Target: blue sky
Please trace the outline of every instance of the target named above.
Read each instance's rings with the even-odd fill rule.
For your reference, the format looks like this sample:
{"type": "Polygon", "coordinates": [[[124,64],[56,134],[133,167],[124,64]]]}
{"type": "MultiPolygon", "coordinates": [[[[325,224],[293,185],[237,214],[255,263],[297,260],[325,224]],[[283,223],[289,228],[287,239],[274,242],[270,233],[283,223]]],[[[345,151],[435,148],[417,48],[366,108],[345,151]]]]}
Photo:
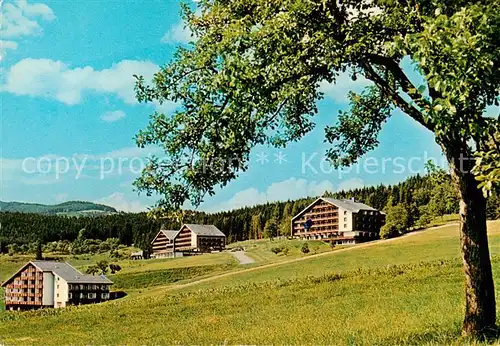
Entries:
{"type": "MultiPolygon", "coordinates": [[[[173,109],[172,105],[136,104],[133,89],[133,74],[142,74],[149,78],[162,65],[170,60],[177,46],[190,38],[180,22],[180,7],[178,1],[113,1],[3,1],[0,35],[1,73],[0,86],[1,104],[0,163],[1,185],[0,200],[48,203],[56,203],[68,200],[86,200],[105,203],[126,211],[139,211],[154,203],[154,199],[138,196],[131,184],[138,172],[145,157],[150,153],[161,154],[156,148],[137,149],[133,140],[135,133],[147,124],[149,114],[156,109],[167,112],[173,109]]],[[[327,147],[323,142],[325,125],[334,123],[339,109],[345,109],[347,90],[359,90],[368,83],[361,78],[354,82],[343,75],[336,85],[321,85],[326,97],[320,103],[316,129],[305,138],[281,151],[263,147],[255,148],[251,156],[250,169],[203,204],[200,209],[214,211],[278,200],[321,194],[325,191],[383,183],[392,184],[423,170],[423,163],[428,158],[441,159],[441,153],[431,134],[403,114],[396,112],[380,134],[380,146],[350,171],[334,171],[321,160],[327,147]]]]}

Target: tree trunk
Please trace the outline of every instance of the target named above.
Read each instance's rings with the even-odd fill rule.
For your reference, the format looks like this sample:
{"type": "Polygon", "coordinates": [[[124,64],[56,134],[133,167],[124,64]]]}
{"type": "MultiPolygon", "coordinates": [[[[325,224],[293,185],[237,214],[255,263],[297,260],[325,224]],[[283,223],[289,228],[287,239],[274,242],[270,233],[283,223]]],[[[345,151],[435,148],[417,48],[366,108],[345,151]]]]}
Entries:
{"type": "Polygon", "coordinates": [[[496,319],[496,308],[493,277],[488,244],[486,218],[486,199],[478,187],[478,183],[470,170],[473,163],[464,164],[462,159],[460,163],[455,159],[450,161],[452,178],[460,196],[460,236],[464,275],[465,273],[465,316],[462,329],[463,336],[483,336],[494,330],[496,319]]]}

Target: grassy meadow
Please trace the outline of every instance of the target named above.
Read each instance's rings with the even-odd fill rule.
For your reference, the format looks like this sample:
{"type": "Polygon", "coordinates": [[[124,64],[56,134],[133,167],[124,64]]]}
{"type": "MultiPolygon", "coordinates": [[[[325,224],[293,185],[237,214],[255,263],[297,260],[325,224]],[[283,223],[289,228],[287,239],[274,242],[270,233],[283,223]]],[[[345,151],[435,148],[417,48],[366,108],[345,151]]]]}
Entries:
{"type": "MultiPolygon", "coordinates": [[[[468,344],[469,340],[460,339],[460,327],[463,316],[463,276],[460,265],[458,230],[456,224],[410,234],[396,239],[358,245],[354,247],[318,250],[317,254],[301,255],[291,250],[288,256],[275,255],[264,248],[270,246],[265,241],[243,244],[248,252],[258,263],[248,266],[237,266],[229,253],[159,261],[140,261],[132,263],[115,277],[139,274],[142,278],[156,272],[205,267],[206,272],[196,274],[206,278],[198,283],[188,273],[173,285],[165,277],[166,285],[159,284],[141,293],[137,290],[126,298],[102,304],[20,313],[0,312],[0,344],[45,344],[49,345],[72,344],[284,344],[401,345],[425,344],[429,345],[468,344]],[[166,332],[166,327],[175,326],[176,333],[166,332]],[[227,266],[221,271],[211,269],[227,266]]],[[[489,233],[498,302],[500,301],[500,221],[489,222],[489,233]]],[[[293,241],[286,246],[295,247],[293,241]]]]}

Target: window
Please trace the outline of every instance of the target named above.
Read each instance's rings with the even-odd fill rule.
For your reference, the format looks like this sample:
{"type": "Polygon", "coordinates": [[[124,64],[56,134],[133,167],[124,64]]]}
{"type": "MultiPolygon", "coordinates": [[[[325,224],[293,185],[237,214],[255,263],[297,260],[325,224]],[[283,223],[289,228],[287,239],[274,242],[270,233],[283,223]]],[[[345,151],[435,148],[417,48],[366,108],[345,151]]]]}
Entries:
{"type": "Polygon", "coordinates": [[[101,296],[102,299],[109,299],[109,294],[107,293],[102,293],[101,296]]]}
{"type": "Polygon", "coordinates": [[[347,224],[344,224],[344,228],[347,228],[347,224]]]}
{"type": "Polygon", "coordinates": [[[59,293],[57,293],[57,297],[59,297],[59,293]]]}
{"type": "Polygon", "coordinates": [[[69,293],[68,296],[69,299],[72,299],[72,293],[69,293]]]}
{"type": "Polygon", "coordinates": [[[344,217],[344,221],[347,221],[347,217],[344,217]]]}
{"type": "Polygon", "coordinates": [[[347,215],[347,211],[344,211],[344,215],[347,215]]]}
{"type": "Polygon", "coordinates": [[[96,297],[96,293],[89,293],[88,296],[89,299],[95,299],[96,297]]]}
{"type": "Polygon", "coordinates": [[[59,284],[57,284],[57,289],[59,289],[59,284]]]}

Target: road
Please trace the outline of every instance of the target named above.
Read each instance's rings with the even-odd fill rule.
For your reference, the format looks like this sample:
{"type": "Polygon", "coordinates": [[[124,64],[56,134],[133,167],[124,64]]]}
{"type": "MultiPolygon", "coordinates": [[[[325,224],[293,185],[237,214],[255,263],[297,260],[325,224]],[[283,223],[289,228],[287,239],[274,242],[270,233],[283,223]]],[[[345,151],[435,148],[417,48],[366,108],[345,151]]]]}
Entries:
{"type": "Polygon", "coordinates": [[[255,262],[255,260],[254,260],[248,256],[246,254],[244,251],[238,251],[230,253],[239,261],[241,265],[250,264],[255,262]]]}

